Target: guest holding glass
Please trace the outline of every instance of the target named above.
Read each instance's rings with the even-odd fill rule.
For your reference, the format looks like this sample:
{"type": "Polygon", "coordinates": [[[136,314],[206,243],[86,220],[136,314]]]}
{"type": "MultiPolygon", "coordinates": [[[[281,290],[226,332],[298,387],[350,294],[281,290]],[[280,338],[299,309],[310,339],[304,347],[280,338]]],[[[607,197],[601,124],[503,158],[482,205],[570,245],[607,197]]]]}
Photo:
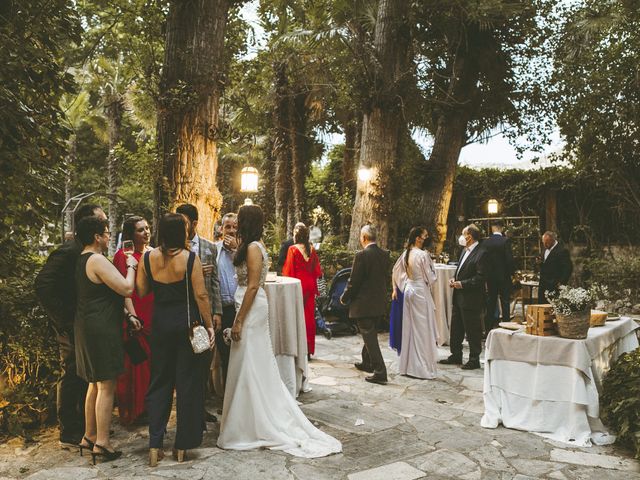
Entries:
{"type": "MultiPolygon", "coordinates": [[[[123,454],[112,447],[109,436],[117,377],[124,371],[124,354],[122,336],[122,320],[124,308],[124,297],[130,297],[134,291],[137,261],[132,255],[126,258],[127,274],[124,278],[111,262],[103,255],[108,249],[110,234],[107,220],[96,216],[82,218],[77,229],[77,237],[83,247],[76,266],[77,307],[74,328],[76,344],[77,374],[89,383],[85,403],[85,433],[80,445],[81,456],[84,448],[90,450],[94,464],[97,456],[107,461],[119,458],[123,454]]],[[[131,319],[132,327],[136,330],[140,328],[139,321],[131,319]]]]}
{"type": "Polygon", "coordinates": [[[176,392],[176,410],[177,420],[174,453],[178,462],[184,461],[187,450],[195,448],[201,444],[205,422],[204,411],[204,384],[202,380],[205,371],[208,367],[206,353],[195,354],[190,341],[191,326],[202,321],[208,332],[211,348],[214,343],[214,330],[212,324],[212,314],[200,259],[195,253],[189,251],[187,235],[188,221],[184,215],[170,212],[161,218],[158,227],[158,247],[145,253],[136,282],[136,287],[140,298],[153,291],[154,297],[154,308],[152,318],[153,330],[150,338],[151,354],[151,379],[147,397],[147,407],[149,423],[150,466],[155,466],[164,456],[163,441],[172,406],[174,388],[176,392]]]}
{"type": "Polygon", "coordinates": [[[429,253],[423,249],[425,242],[428,238],[427,229],[418,226],[411,229],[406,244],[406,249],[394,264],[392,279],[393,285],[392,299],[397,299],[397,291],[403,292],[404,296],[402,312],[402,338],[399,363],[399,374],[424,379],[431,379],[436,377],[438,356],[436,341],[437,335],[435,313],[435,304],[432,297],[430,288],[436,280],[436,271],[429,253]]]}
{"type": "MultiPolygon", "coordinates": [[[[124,334],[123,338],[125,347],[132,344],[132,348],[125,348],[126,354],[124,358],[124,372],[118,379],[116,395],[121,424],[128,425],[141,418],[145,412],[145,397],[150,383],[150,372],[149,357],[150,353],[149,338],[151,331],[151,321],[153,306],[153,295],[148,295],[142,299],[135,291],[130,298],[125,298],[126,317],[124,321],[124,334]],[[142,326],[142,330],[134,331],[127,327],[131,318],[138,320],[142,326]]],[[[127,273],[126,258],[131,255],[139,262],[143,253],[149,249],[150,231],[148,223],[142,216],[131,216],[124,221],[122,233],[123,246],[115,254],[113,263],[124,277],[127,273]]]]}
{"type": "Polygon", "coordinates": [[[315,354],[315,337],[316,333],[315,314],[315,299],[318,294],[317,280],[322,276],[322,272],[319,260],[317,254],[311,245],[309,239],[309,229],[303,224],[297,224],[294,233],[294,244],[289,248],[282,272],[283,276],[296,278],[301,281],[304,306],[304,311],[308,352],[309,356],[315,354]]]}

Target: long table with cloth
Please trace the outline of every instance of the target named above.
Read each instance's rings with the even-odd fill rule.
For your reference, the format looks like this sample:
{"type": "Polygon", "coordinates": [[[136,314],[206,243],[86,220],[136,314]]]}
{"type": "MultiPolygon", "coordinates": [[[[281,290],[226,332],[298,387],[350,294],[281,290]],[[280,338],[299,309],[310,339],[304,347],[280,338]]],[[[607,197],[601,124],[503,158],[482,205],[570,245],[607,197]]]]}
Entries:
{"type": "Polygon", "coordinates": [[[492,330],[486,339],[483,395],[485,410],[480,424],[486,428],[496,428],[501,422],[505,427],[539,433],[548,438],[578,446],[591,446],[592,442],[600,445],[614,442],[615,437],[609,435],[599,418],[599,394],[602,390],[602,379],[614,361],[622,354],[638,347],[636,331],[638,324],[632,319],[623,317],[619,320],[607,322],[604,326],[590,328],[586,340],[575,340],[552,336],[536,336],[527,334],[520,330],[515,332],[501,328],[492,330]]]}
{"type": "Polygon", "coordinates": [[[308,366],[306,331],[301,283],[298,279],[286,277],[277,277],[277,281],[267,281],[264,288],[267,295],[269,307],[269,322],[271,339],[281,378],[294,398],[306,387],[307,372],[308,366]]]}
{"type": "Polygon", "coordinates": [[[431,290],[436,309],[436,316],[437,344],[440,346],[449,345],[450,331],[452,312],[453,289],[449,287],[449,281],[454,278],[457,266],[453,265],[435,264],[437,279],[432,286],[431,290]]]}

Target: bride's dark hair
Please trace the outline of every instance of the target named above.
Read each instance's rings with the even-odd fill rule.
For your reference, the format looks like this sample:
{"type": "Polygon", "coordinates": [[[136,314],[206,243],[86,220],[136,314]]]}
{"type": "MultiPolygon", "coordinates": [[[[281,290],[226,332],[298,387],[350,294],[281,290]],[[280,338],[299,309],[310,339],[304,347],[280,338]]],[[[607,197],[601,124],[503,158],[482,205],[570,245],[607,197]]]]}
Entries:
{"type": "Polygon", "coordinates": [[[251,242],[261,240],[263,233],[264,215],[262,209],[256,205],[244,205],[238,210],[237,221],[238,228],[237,235],[240,241],[233,263],[236,267],[246,262],[248,247],[251,242]]]}
{"type": "Polygon", "coordinates": [[[417,238],[427,232],[426,228],[421,226],[416,226],[411,229],[408,236],[405,247],[406,251],[405,260],[406,266],[408,269],[409,261],[409,254],[411,247],[415,245],[417,238]]]}

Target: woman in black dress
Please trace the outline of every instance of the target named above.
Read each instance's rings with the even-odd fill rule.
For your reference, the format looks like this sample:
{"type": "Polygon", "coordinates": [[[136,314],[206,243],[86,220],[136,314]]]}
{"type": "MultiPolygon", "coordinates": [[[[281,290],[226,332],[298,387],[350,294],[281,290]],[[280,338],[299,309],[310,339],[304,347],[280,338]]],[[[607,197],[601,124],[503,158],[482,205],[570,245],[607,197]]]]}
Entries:
{"type": "Polygon", "coordinates": [[[189,325],[201,321],[209,333],[210,349],[214,344],[214,330],[212,324],[212,313],[205,285],[201,262],[197,255],[187,249],[187,220],[182,214],[169,213],[161,218],[158,227],[158,241],[159,247],[145,253],[136,281],[136,288],[140,298],[152,291],[154,295],[153,328],[150,339],[151,355],[151,379],[147,397],[147,407],[149,423],[150,466],[154,466],[164,457],[163,442],[172,405],[174,388],[176,392],[176,431],[174,451],[179,463],[184,460],[186,450],[195,448],[201,444],[204,425],[204,369],[208,367],[205,353],[194,354],[189,338],[189,325]]]}
{"type": "MultiPolygon", "coordinates": [[[[124,298],[133,294],[137,261],[132,255],[127,258],[127,274],[125,278],[103,254],[108,248],[110,234],[107,220],[96,217],[87,217],[78,222],[77,237],[84,248],[76,264],[77,307],[74,328],[76,342],[77,374],[89,383],[85,403],[86,424],[84,437],[79,445],[81,455],[83,449],[91,450],[93,463],[99,455],[105,460],[114,460],[122,454],[111,446],[109,436],[117,377],[124,369],[122,333],[122,321],[124,313],[124,298]]],[[[133,329],[140,329],[139,321],[132,319],[133,329]]]]}

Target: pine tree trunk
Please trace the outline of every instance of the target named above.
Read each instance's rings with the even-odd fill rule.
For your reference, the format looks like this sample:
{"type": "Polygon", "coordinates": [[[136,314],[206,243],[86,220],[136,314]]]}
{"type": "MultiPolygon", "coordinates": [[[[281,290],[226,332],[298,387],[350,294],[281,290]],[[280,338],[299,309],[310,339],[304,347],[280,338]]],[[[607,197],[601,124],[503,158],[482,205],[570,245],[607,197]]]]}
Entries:
{"type": "MultiPolygon", "coordinates": [[[[361,122],[356,121],[354,112],[349,112],[343,126],[345,141],[342,165],[342,181],[339,191],[343,198],[355,192],[356,184],[356,159],[359,152],[358,137],[358,128],[361,122]]],[[[348,213],[341,211],[340,216],[340,233],[347,233],[351,222],[351,212],[348,213]]]]}
{"type": "Polygon", "coordinates": [[[274,130],[273,137],[273,157],[275,161],[275,180],[274,184],[275,208],[276,220],[281,223],[285,231],[281,232],[285,237],[292,232],[292,221],[289,208],[292,188],[291,173],[292,164],[291,153],[291,139],[289,134],[290,118],[290,107],[288,93],[288,81],[286,71],[286,66],[284,62],[277,62],[274,66],[275,82],[276,104],[273,115],[274,130]]]}
{"type": "MultiPolygon", "coordinates": [[[[467,127],[475,107],[474,103],[477,97],[479,70],[474,54],[469,54],[466,47],[461,47],[454,59],[451,72],[446,104],[437,120],[434,143],[428,164],[424,188],[420,203],[423,222],[433,236],[435,253],[441,253],[447,237],[447,221],[459,155],[467,139],[467,127]]],[[[468,41],[473,41],[473,37],[468,41]]],[[[460,43],[465,44],[464,40],[460,43]]]]}
{"type": "Polygon", "coordinates": [[[109,229],[113,233],[110,238],[108,254],[112,257],[116,252],[119,215],[118,196],[119,181],[118,168],[118,158],[116,152],[116,147],[120,141],[121,133],[122,120],[124,109],[124,103],[122,97],[116,93],[116,95],[105,98],[105,113],[108,125],[108,136],[109,148],[107,160],[108,183],[107,187],[108,205],[108,213],[109,229]]]}
{"type": "Polygon", "coordinates": [[[374,73],[371,107],[364,115],[362,128],[361,147],[358,167],[370,170],[371,178],[365,182],[358,178],[356,196],[354,204],[348,246],[352,249],[358,248],[360,228],[369,222],[378,228],[378,243],[386,248],[389,234],[389,222],[393,200],[390,178],[396,163],[398,142],[402,120],[400,99],[403,93],[403,77],[406,77],[408,42],[405,14],[406,10],[402,0],[381,0],[378,4],[377,20],[374,35],[374,48],[376,59],[371,66],[374,73]]]}
{"type": "Polygon", "coordinates": [[[306,197],[305,181],[307,172],[308,158],[308,143],[306,134],[307,122],[306,102],[307,94],[293,94],[291,91],[289,97],[291,99],[290,108],[290,125],[291,165],[292,191],[293,197],[290,203],[291,213],[294,219],[294,223],[304,221],[306,197]]]}
{"type": "Polygon", "coordinates": [[[160,96],[158,118],[158,145],[162,166],[162,173],[156,184],[156,223],[160,216],[183,203],[193,203],[199,210],[199,232],[203,237],[211,238],[221,208],[222,198],[216,184],[217,157],[216,140],[219,99],[221,95],[224,40],[229,4],[228,0],[174,0],[170,2],[165,45],[165,56],[160,85],[160,96]]]}

